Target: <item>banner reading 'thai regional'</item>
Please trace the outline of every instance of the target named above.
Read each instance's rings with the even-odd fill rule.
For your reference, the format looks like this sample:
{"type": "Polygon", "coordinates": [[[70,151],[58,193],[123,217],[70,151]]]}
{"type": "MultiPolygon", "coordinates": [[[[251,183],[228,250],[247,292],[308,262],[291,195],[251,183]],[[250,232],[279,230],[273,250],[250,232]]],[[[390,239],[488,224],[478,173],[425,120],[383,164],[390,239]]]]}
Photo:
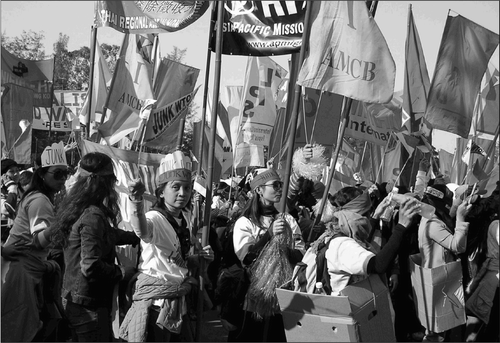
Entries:
{"type": "MultiPolygon", "coordinates": [[[[224,54],[258,56],[282,55],[300,51],[302,35],[304,28],[305,7],[306,1],[224,1],[224,14],[222,52],[224,54]]],[[[215,52],[215,33],[211,40],[211,50],[215,52]]]]}
{"type": "Polygon", "coordinates": [[[124,33],[157,33],[174,32],[182,29],[190,25],[203,15],[209,6],[210,1],[95,1],[95,5],[94,22],[97,27],[110,27],[124,33]]]}

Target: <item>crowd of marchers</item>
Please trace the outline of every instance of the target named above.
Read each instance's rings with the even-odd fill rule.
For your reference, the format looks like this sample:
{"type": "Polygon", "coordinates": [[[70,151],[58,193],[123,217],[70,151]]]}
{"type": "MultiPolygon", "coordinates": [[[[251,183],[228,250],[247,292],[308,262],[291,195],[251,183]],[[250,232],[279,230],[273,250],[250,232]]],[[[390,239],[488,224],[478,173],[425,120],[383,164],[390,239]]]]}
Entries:
{"type": "Polygon", "coordinates": [[[397,341],[499,341],[499,234],[500,180],[491,195],[475,185],[451,185],[439,174],[431,178],[429,161],[422,160],[412,189],[385,182],[379,184],[357,177],[350,186],[326,189],[322,175],[326,162],[319,145],[308,145],[295,151],[287,194],[283,194],[283,171],[271,168],[253,168],[238,182],[221,180],[212,186],[210,225],[203,225],[205,197],[193,189],[199,177],[192,172],[190,159],[179,151],[164,156],[158,168],[153,202],[146,201],[144,183],[140,178],[128,180],[127,208],[123,210],[116,187],[117,179],[111,156],[97,152],[86,153],[75,167],[68,166],[65,159],[55,161],[38,157],[34,167],[24,169],[12,159],[1,160],[2,308],[2,341],[75,341],[92,342],[195,341],[199,307],[218,310],[229,341],[261,341],[286,342],[288,333],[276,294],[277,287],[296,292],[340,296],[346,288],[371,278],[378,278],[386,287],[391,309],[386,315],[397,341]],[[416,285],[411,282],[415,255],[420,268],[433,269],[459,262],[460,286],[455,293],[461,295],[465,321],[445,330],[418,315],[416,285]],[[119,260],[117,246],[130,246],[138,255],[131,265],[119,260]],[[122,226],[121,213],[128,213],[131,231],[122,226]],[[207,234],[207,244],[203,246],[203,232],[207,234]]]}

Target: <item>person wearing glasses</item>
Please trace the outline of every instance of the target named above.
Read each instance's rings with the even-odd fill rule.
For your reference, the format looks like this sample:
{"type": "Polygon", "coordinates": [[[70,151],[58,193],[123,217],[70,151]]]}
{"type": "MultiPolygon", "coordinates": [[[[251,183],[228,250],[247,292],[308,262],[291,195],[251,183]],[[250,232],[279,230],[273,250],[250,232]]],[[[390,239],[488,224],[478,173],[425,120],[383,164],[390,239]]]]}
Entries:
{"type": "Polygon", "coordinates": [[[11,330],[2,330],[2,340],[9,341],[43,341],[50,333],[51,324],[58,319],[48,313],[57,313],[57,307],[58,295],[52,292],[60,289],[61,269],[55,261],[46,259],[49,253],[50,235],[49,230],[55,218],[54,199],[56,193],[62,190],[68,175],[64,144],[61,142],[45,148],[41,157],[37,161],[38,167],[33,174],[31,183],[24,192],[19,204],[13,226],[5,243],[5,247],[17,246],[29,244],[30,248],[15,261],[3,266],[2,271],[5,281],[2,287],[2,326],[11,330]]]}
{"type": "MultiPolygon", "coordinates": [[[[244,266],[249,267],[258,259],[260,253],[273,236],[283,234],[289,229],[294,239],[301,239],[301,230],[293,217],[287,213],[280,214],[274,205],[281,201],[283,184],[278,173],[272,169],[256,169],[250,184],[252,196],[245,206],[241,215],[234,224],[233,241],[235,253],[244,266]]],[[[286,341],[285,333],[281,314],[276,314],[269,317],[269,330],[265,330],[265,321],[256,319],[253,315],[255,308],[254,300],[247,293],[240,318],[226,318],[236,329],[229,332],[228,341],[286,341]]],[[[298,250],[292,248],[289,259],[291,264],[295,264],[301,260],[303,254],[298,250]]]]}

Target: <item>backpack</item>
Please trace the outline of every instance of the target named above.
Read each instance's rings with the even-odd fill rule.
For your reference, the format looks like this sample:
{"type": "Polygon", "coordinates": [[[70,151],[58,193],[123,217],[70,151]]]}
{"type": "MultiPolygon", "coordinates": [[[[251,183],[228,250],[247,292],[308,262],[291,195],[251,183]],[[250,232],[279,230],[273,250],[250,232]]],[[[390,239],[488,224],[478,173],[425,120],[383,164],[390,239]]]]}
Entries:
{"type": "Polygon", "coordinates": [[[295,268],[292,276],[294,291],[309,293],[315,293],[316,289],[316,283],[321,282],[323,286],[323,289],[327,295],[331,294],[330,276],[328,272],[327,261],[325,257],[330,241],[337,236],[333,236],[320,243],[315,254],[310,247],[306,252],[301,262],[298,263],[295,268]]]}

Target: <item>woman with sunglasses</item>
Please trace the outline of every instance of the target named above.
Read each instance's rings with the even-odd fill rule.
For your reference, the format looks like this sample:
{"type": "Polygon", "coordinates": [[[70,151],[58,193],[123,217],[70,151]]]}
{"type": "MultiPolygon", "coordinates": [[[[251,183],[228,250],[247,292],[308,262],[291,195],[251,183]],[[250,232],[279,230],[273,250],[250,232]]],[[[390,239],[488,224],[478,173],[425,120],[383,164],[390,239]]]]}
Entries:
{"type": "Polygon", "coordinates": [[[114,286],[121,280],[127,277],[130,279],[135,272],[133,268],[126,268],[115,264],[116,254],[115,249],[117,245],[138,244],[139,240],[133,232],[118,229],[119,197],[115,189],[116,179],[111,158],[103,153],[91,152],[82,157],[76,181],[69,191],[54,223],[52,240],[55,245],[63,247],[65,268],[62,291],[62,302],[73,336],[73,341],[93,341],[108,342],[112,341],[111,312],[114,286]]]}
{"type": "MultiPolygon", "coordinates": [[[[234,251],[244,267],[250,267],[258,258],[260,253],[274,235],[284,234],[289,229],[296,240],[301,238],[300,228],[294,218],[289,213],[279,214],[274,205],[281,201],[283,183],[275,169],[257,169],[250,184],[252,197],[247,203],[239,219],[235,222],[233,234],[234,251]]],[[[269,317],[269,329],[265,330],[266,321],[256,319],[253,313],[255,309],[254,302],[247,294],[240,318],[225,318],[238,328],[229,332],[228,341],[286,341],[285,333],[281,314],[275,314],[269,317]]],[[[292,249],[289,258],[291,265],[301,261],[302,253],[298,250],[292,249]]]]}
{"type": "Polygon", "coordinates": [[[45,148],[41,157],[37,161],[38,167],[33,174],[31,182],[27,188],[20,201],[16,218],[5,245],[6,247],[28,245],[32,247],[19,256],[17,261],[13,261],[8,265],[3,265],[2,272],[5,276],[5,282],[2,288],[2,326],[12,330],[2,330],[2,340],[9,341],[43,341],[51,332],[51,323],[57,322],[58,319],[48,314],[57,312],[57,302],[61,300],[59,295],[61,271],[59,265],[54,261],[46,259],[49,253],[50,235],[49,230],[55,219],[54,198],[56,193],[63,189],[67,176],[67,165],[63,142],[45,148]],[[43,322],[41,329],[39,322],[43,322]]]}

